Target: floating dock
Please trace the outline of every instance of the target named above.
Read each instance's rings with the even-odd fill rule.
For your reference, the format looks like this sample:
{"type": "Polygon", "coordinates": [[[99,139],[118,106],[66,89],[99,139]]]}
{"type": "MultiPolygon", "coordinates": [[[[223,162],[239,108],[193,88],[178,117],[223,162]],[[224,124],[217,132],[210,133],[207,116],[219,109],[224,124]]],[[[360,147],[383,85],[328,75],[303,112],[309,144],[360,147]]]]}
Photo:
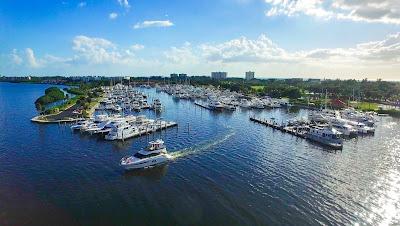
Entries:
{"type": "Polygon", "coordinates": [[[264,119],[265,120],[254,118],[256,117],[250,117],[250,120],[254,122],[259,123],[280,131],[286,133],[302,138],[306,139],[306,130],[303,129],[305,128],[298,126],[288,126],[280,125],[274,121],[273,120],[269,121],[264,119]]]}
{"type": "Polygon", "coordinates": [[[144,135],[150,134],[157,131],[161,131],[171,127],[173,127],[179,125],[175,122],[168,122],[161,124],[157,124],[156,128],[149,128],[143,129],[136,133],[134,136],[135,137],[139,136],[144,135]],[[158,126],[159,125],[161,126],[158,126]]]}
{"type": "Polygon", "coordinates": [[[204,104],[197,102],[194,103],[194,104],[203,108],[210,110],[211,110],[213,109],[208,106],[204,104]]]}

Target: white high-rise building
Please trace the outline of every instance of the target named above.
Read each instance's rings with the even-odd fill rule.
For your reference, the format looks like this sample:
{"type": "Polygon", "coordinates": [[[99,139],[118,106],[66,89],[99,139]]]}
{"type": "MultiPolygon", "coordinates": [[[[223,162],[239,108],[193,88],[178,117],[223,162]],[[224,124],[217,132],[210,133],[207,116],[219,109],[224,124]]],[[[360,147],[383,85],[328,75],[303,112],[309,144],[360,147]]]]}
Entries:
{"type": "Polygon", "coordinates": [[[256,72],[249,71],[245,73],[245,78],[246,80],[250,80],[254,79],[255,73],[256,72]]]}

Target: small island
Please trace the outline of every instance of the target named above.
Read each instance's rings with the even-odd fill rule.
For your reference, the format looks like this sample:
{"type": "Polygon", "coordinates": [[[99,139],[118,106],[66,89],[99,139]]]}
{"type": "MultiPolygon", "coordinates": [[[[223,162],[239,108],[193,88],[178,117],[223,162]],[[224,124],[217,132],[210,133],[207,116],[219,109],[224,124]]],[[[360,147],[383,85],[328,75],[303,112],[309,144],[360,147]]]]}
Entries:
{"type": "Polygon", "coordinates": [[[58,101],[67,99],[68,97],[64,92],[57,87],[50,87],[45,90],[45,95],[42,96],[38,98],[35,102],[36,109],[40,111],[45,111],[45,106],[56,102],[58,101]]]}
{"type": "Polygon", "coordinates": [[[31,121],[41,123],[49,123],[72,122],[83,118],[87,118],[91,116],[103,93],[102,89],[98,86],[94,84],[80,84],[82,85],[62,89],[68,94],[65,94],[59,87],[51,87],[45,90],[45,95],[41,96],[35,101],[35,105],[38,111],[40,112],[39,115],[31,119],[31,121]],[[61,103],[46,109],[46,106],[59,102],[61,103]],[[73,96],[72,99],[68,97],[73,96]]]}

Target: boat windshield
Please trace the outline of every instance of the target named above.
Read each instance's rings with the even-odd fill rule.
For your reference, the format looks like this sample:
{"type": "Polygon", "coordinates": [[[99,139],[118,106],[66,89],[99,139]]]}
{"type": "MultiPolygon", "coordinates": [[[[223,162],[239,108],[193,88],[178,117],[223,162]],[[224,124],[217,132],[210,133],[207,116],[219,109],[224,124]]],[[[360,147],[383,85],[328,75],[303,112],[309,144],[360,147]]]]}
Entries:
{"type": "Polygon", "coordinates": [[[161,153],[153,153],[146,155],[144,155],[138,152],[139,153],[134,154],[134,157],[141,159],[152,157],[159,155],[161,153]]]}

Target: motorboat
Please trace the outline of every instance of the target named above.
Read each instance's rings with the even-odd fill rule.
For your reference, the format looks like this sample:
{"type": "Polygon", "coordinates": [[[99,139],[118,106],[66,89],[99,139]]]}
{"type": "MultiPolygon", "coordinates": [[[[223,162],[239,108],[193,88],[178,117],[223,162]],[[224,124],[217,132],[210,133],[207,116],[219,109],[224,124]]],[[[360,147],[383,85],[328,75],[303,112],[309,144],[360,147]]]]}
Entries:
{"type": "Polygon", "coordinates": [[[236,110],[236,107],[232,104],[224,104],[224,109],[232,111],[236,110]]]}
{"type": "Polygon", "coordinates": [[[130,138],[135,136],[139,134],[137,128],[131,125],[125,121],[117,121],[112,123],[108,126],[112,129],[111,130],[105,137],[106,140],[122,140],[130,138]]]}
{"type": "Polygon", "coordinates": [[[330,147],[336,149],[342,149],[343,147],[343,142],[341,138],[342,133],[339,132],[339,131],[332,127],[331,127],[312,126],[306,134],[306,138],[308,138],[308,139],[319,143],[330,147]]]}
{"type": "Polygon", "coordinates": [[[86,127],[89,123],[89,121],[85,120],[80,120],[78,121],[73,125],[70,127],[72,130],[80,130],[84,127],[86,127]]]}
{"type": "Polygon", "coordinates": [[[165,145],[163,140],[159,139],[158,140],[149,142],[149,146],[145,149],[142,149],[132,156],[121,158],[120,165],[126,170],[138,169],[145,168],[149,168],[165,163],[171,159],[171,157],[168,153],[165,145]]]}
{"type": "Polygon", "coordinates": [[[214,110],[221,110],[225,107],[224,106],[221,102],[213,100],[210,100],[208,104],[209,107],[214,110]]]}
{"type": "Polygon", "coordinates": [[[356,129],[345,120],[344,120],[340,118],[330,118],[329,123],[330,121],[330,124],[343,134],[347,136],[353,137],[358,135],[358,130],[356,129]]]}
{"type": "Polygon", "coordinates": [[[162,105],[160,100],[159,99],[155,99],[152,105],[152,109],[157,110],[161,110],[162,109],[162,105]]]}
{"type": "Polygon", "coordinates": [[[262,101],[258,99],[254,99],[252,102],[252,108],[257,109],[264,109],[265,107],[262,101]]]}
{"type": "Polygon", "coordinates": [[[245,108],[251,108],[251,102],[245,99],[242,99],[239,104],[240,107],[245,108]]]}
{"type": "Polygon", "coordinates": [[[349,120],[347,120],[349,124],[353,126],[354,128],[358,130],[358,133],[365,134],[371,134],[375,133],[375,128],[373,127],[368,126],[363,123],[353,121],[349,120]]]}

